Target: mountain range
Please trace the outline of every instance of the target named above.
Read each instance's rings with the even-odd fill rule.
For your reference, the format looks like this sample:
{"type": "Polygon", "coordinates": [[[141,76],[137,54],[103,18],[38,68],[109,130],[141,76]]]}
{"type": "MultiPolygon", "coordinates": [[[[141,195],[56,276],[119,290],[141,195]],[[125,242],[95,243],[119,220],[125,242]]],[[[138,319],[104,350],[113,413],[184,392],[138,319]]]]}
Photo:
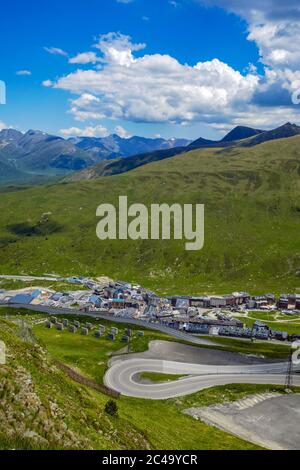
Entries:
{"type": "Polygon", "coordinates": [[[268,141],[296,136],[300,134],[300,127],[295,124],[287,123],[277,128],[269,131],[265,131],[243,126],[237,126],[231,131],[220,141],[214,141],[201,138],[191,143],[186,147],[181,147],[165,150],[160,150],[144,154],[132,156],[125,159],[118,159],[110,161],[103,161],[94,167],[88,168],[72,175],[67,180],[76,181],[83,179],[94,179],[103,176],[109,176],[124,173],[152,162],[159,161],[190,151],[209,148],[216,149],[220,148],[220,152],[234,147],[238,148],[243,147],[252,147],[268,141]]]}
{"type": "Polygon", "coordinates": [[[116,134],[114,134],[107,137],[99,138],[88,137],[72,138],[68,140],[78,147],[78,148],[91,153],[101,160],[105,159],[109,160],[117,158],[126,158],[134,155],[146,153],[158,150],[165,150],[183,146],[184,147],[190,144],[191,141],[184,139],[176,139],[174,138],[167,140],[160,138],[151,139],[143,137],[135,136],[128,138],[123,138],[116,134]]]}
{"type": "Polygon", "coordinates": [[[13,129],[3,129],[0,133],[0,167],[1,171],[0,182],[9,182],[49,177],[62,176],[68,173],[81,170],[95,165],[104,159],[126,158],[141,152],[148,152],[161,149],[168,149],[180,146],[186,146],[191,142],[183,139],[173,139],[167,140],[159,138],[155,139],[150,139],[135,136],[128,139],[122,138],[117,135],[113,135],[103,138],[82,137],[67,140],[60,137],[47,134],[38,130],[29,130],[26,134],[13,129]]]}
{"type": "Polygon", "coordinates": [[[204,148],[218,148],[222,149],[234,147],[251,147],[271,140],[291,137],[300,134],[300,127],[295,124],[288,123],[273,130],[265,131],[243,126],[237,126],[226,135],[222,140],[216,141],[200,138],[192,142],[184,139],[171,139],[167,140],[161,138],[151,139],[135,136],[126,139],[114,134],[104,138],[80,137],[66,139],[37,130],[30,130],[24,134],[14,129],[3,129],[0,133],[0,183],[4,184],[17,182],[40,183],[51,178],[67,178],[72,180],[87,179],[123,173],[146,164],[172,157],[187,151],[204,148]]]}

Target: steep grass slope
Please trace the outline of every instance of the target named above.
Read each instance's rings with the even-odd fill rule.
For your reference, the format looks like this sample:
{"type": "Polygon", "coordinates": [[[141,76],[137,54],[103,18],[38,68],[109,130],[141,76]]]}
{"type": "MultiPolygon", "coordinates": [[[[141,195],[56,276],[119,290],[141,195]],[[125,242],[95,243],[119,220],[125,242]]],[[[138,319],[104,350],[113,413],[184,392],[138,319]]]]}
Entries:
{"type": "Polygon", "coordinates": [[[0,202],[0,272],[5,273],[28,273],[37,274],[55,272],[62,274],[104,275],[136,281],[161,292],[180,293],[228,292],[238,289],[246,289],[252,292],[275,291],[295,291],[300,285],[300,140],[298,136],[249,148],[195,150],[164,161],[153,163],[123,175],[81,182],[55,185],[1,193],[0,202]],[[104,202],[117,204],[119,195],[127,195],[130,203],[138,202],[148,205],[152,203],[205,203],[205,245],[203,251],[187,252],[184,248],[184,241],[99,241],[96,235],[96,207],[104,202]]]}
{"type": "Polygon", "coordinates": [[[0,318],[0,340],[5,342],[7,349],[7,364],[0,366],[0,449],[102,449],[149,448],[148,442],[134,426],[121,418],[117,420],[105,414],[104,407],[108,397],[73,382],[55,366],[45,348],[34,342],[22,337],[22,333],[17,325],[6,320],[0,318]]]}
{"type": "MultiPolygon", "coordinates": [[[[7,344],[7,364],[0,367],[0,449],[130,449],[182,449],[186,450],[199,449],[256,449],[257,447],[219,430],[197,421],[181,412],[186,408],[192,406],[201,406],[235,399],[256,391],[270,390],[268,386],[240,385],[221,387],[203,391],[188,397],[160,402],[122,397],[117,400],[118,408],[118,417],[109,416],[103,410],[109,398],[101,393],[73,382],[67,375],[56,367],[54,361],[55,353],[50,355],[45,347],[38,343],[15,324],[1,317],[4,310],[0,309],[0,339],[7,344]]],[[[76,370],[83,374],[90,373],[90,368],[86,369],[86,361],[80,361],[80,353],[85,358],[85,350],[76,350],[76,370]]],[[[99,356],[103,353],[99,345],[99,356]]],[[[73,355],[67,361],[75,360],[73,355]]]]}

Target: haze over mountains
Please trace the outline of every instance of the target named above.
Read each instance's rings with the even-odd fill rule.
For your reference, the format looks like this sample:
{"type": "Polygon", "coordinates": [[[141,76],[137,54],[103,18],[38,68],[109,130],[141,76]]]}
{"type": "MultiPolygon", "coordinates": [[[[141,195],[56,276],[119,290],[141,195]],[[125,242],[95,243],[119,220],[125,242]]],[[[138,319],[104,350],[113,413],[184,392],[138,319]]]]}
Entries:
{"type": "Polygon", "coordinates": [[[151,139],[142,137],[135,136],[128,138],[123,138],[116,134],[115,134],[102,138],[84,137],[69,139],[69,141],[76,145],[79,148],[93,154],[102,160],[104,159],[108,160],[118,158],[126,158],[135,155],[157,150],[169,149],[182,146],[184,147],[188,145],[191,141],[184,139],[169,139],[167,140],[160,138],[151,139]]]}
{"type": "Polygon", "coordinates": [[[1,180],[11,179],[11,177],[14,173],[17,180],[24,179],[35,174],[46,174],[50,176],[57,174],[63,174],[67,171],[74,171],[82,169],[97,163],[97,158],[83,151],[70,142],[58,137],[49,135],[43,132],[31,130],[24,134],[18,131],[10,129],[0,131],[0,162],[8,167],[5,174],[1,173],[1,180]]]}
{"type": "Polygon", "coordinates": [[[22,180],[36,175],[53,176],[59,176],[73,171],[77,171],[95,165],[104,159],[126,158],[137,153],[188,145],[190,141],[182,139],[149,139],[137,136],[127,139],[122,138],[117,135],[101,138],[82,137],[68,140],[36,130],[30,130],[24,134],[14,129],[5,129],[0,132],[0,166],[1,170],[0,181],[22,180]]]}
{"type": "Polygon", "coordinates": [[[96,177],[122,173],[146,164],[165,159],[190,150],[205,148],[250,147],[272,140],[290,137],[300,134],[300,127],[294,124],[288,123],[274,130],[266,131],[243,126],[238,126],[231,131],[220,141],[215,141],[199,138],[193,142],[183,139],[171,139],[167,140],[161,138],[151,139],[135,136],[128,138],[122,138],[115,134],[104,138],[81,137],[66,139],[39,131],[32,130],[22,133],[14,129],[5,129],[0,132],[0,182],[3,184],[19,182],[30,182],[39,183],[48,178],[63,177],[70,173],[75,173],[70,179],[91,179],[96,177]]]}

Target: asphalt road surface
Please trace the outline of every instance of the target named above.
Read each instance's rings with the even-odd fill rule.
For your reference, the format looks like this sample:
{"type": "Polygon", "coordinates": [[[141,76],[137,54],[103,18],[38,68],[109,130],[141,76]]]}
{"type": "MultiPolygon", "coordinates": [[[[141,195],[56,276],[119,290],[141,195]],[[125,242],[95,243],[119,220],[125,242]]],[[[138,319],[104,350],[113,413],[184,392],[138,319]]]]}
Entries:
{"type": "Polygon", "coordinates": [[[64,281],[62,280],[64,279],[53,276],[39,276],[41,277],[33,276],[23,276],[5,275],[0,275],[0,279],[9,280],[16,280],[28,282],[39,281],[51,281],[55,282],[64,281]]]}
{"type": "MultiPolygon", "coordinates": [[[[126,396],[148,399],[159,400],[191,394],[204,389],[219,385],[238,383],[263,384],[272,384],[283,385],[285,382],[285,376],[287,368],[287,363],[274,363],[250,365],[232,366],[222,366],[191,364],[187,363],[146,359],[116,360],[107,372],[104,379],[105,385],[113,389],[126,396]],[[138,381],[137,376],[143,372],[150,372],[180,375],[187,375],[188,377],[173,381],[163,383],[143,384],[138,381]]],[[[294,375],[293,383],[300,386],[300,375],[294,375]]]]}

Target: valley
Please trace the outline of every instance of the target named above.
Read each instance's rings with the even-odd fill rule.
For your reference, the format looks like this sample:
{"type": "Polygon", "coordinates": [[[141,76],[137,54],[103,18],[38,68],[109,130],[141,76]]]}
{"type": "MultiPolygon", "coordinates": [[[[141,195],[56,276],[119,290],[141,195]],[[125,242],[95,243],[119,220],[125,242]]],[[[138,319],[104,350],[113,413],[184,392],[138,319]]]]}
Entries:
{"type": "Polygon", "coordinates": [[[79,274],[93,276],[105,275],[139,283],[162,294],[187,294],[224,293],[243,290],[259,293],[299,292],[299,228],[300,164],[299,137],[295,137],[269,142],[249,148],[211,149],[197,149],[163,161],[152,163],[122,175],[98,178],[88,181],[66,182],[39,187],[2,189],[0,202],[1,218],[0,225],[1,273],[40,275],[41,272],[59,272],[62,276],[79,274]],[[96,210],[99,204],[106,203],[116,204],[121,194],[127,195],[130,204],[137,202],[149,206],[153,203],[182,203],[205,204],[205,242],[203,250],[195,252],[186,252],[181,240],[112,240],[100,241],[96,235],[96,210]]]}

